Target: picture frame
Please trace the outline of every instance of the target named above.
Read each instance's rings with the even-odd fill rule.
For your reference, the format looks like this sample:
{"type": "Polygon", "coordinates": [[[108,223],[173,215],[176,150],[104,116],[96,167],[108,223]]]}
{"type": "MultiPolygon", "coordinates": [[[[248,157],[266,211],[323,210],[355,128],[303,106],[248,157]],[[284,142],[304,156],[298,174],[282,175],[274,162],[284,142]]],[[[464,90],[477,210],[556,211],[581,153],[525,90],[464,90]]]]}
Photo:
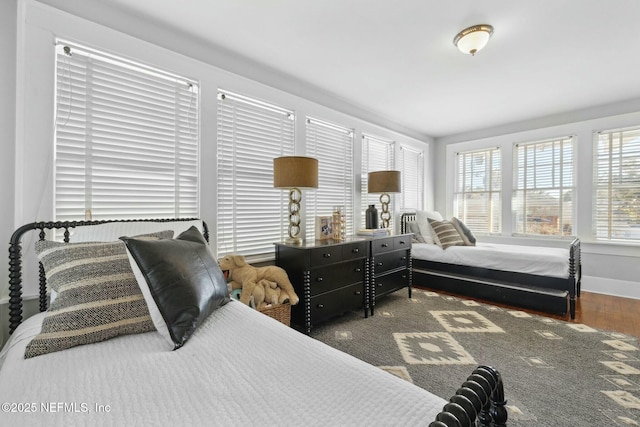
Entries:
{"type": "Polygon", "coordinates": [[[315,227],[315,240],[328,240],[333,238],[332,216],[316,216],[315,227]]]}

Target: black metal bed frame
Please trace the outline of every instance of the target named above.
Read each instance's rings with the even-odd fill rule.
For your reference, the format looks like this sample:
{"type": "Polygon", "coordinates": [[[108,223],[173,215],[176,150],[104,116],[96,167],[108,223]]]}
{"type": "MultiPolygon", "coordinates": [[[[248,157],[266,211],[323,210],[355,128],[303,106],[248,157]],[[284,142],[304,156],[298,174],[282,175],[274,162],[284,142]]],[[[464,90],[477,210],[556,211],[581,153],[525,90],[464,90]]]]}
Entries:
{"type": "MultiPolygon", "coordinates": [[[[413,267],[414,283],[434,289],[541,311],[551,313],[566,315],[568,300],[571,319],[575,319],[576,298],[580,296],[581,276],[581,262],[580,241],[576,238],[571,243],[569,249],[569,269],[567,278],[561,278],[490,269],[478,266],[467,266],[417,259],[413,258],[413,267]]],[[[406,233],[407,223],[416,219],[416,213],[404,213],[401,217],[401,230],[406,233]]]]}
{"type": "MultiPolygon", "coordinates": [[[[497,370],[489,366],[478,366],[445,405],[434,421],[430,423],[428,427],[506,427],[507,415],[503,384],[501,376],[497,370]]],[[[197,218],[187,218],[183,219],[150,219],[41,222],[35,222],[27,224],[17,229],[11,236],[9,250],[9,295],[10,333],[13,333],[22,321],[22,309],[23,305],[22,290],[22,250],[21,241],[24,235],[30,231],[39,230],[39,239],[44,240],[46,236],[45,230],[58,229],[64,229],[63,238],[65,243],[70,241],[70,229],[82,226],[95,225],[113,222],[163,222],[200,220],[197,218]]],[[[39,295],[40,311],[46,311],[48,302],[46,277],[43,266],[39,262],[39,295]]],[[[203,220],[204,237],[209,242],[209,231],[207,225],[203,220]]]]}

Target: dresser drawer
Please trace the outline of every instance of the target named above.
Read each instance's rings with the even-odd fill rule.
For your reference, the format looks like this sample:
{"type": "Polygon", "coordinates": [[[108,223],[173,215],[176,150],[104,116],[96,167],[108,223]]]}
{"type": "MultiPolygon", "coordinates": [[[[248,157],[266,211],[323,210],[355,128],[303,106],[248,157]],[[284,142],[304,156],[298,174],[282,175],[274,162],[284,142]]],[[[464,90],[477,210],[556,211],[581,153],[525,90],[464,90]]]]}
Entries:
{"type": "Polygon", "coordinates": [[[387,271],[399,268],[408,268],[408,255],[407,251],[393,251],[395,252],[386,253],[379,255],[375,256],[374,261],[374,273],[378,275],[387,271]]]}
{"type": "Polygon", "coordinates": [[[393,242],[393,246],[395,250],[399,250],[402,249],[406,250],[411,248],[411,236],[409,235],[404,235],[402,236],[394,237],[393,242]]]}
{"type": "Polygon", "coordinates": [[[365,241],[350,243],[342,245],[342,259],[345,260],[367,257],[367,246],[369,242],[365,241]]]}
{"type": "Polygon", "coordinates": [[[343,245],[331,245],[310,249],[310,263],[311,267],[325,265],[342,261],[343,245]]]}
{"type": "Polygon", "coordinates": [[[360,259],[326,266],[321,268],[314,268],[310,270],[310,286],[311,296],[316,295],[336,289],[341,287],[359,282],[363,282],[365,277],[364,273],[365,265],[364,267],[365,259],[360,259]]]}
{"type": "Polygon", "coordinates": [[[375,293],[376,299],[381,296],[402,288],[409,285],[409,280],[410,274],[409,270],[402,270],[375,278],[375,293]]]}
{"type": "Polygon", "coordinates": [[[363,284],[358,284],[349,286],[327,293],[315,296],[310,299],[310,307],[311,317],[314,323],[322,321],[345,312],[353,310],[355,308],[363,306],[364,299],[363,284]]]}
{"type": "Polygon", "coordinates": [[[388,252],[394,250],[394,238],[375,238],[371,240],[372,255],[388,252]]]}

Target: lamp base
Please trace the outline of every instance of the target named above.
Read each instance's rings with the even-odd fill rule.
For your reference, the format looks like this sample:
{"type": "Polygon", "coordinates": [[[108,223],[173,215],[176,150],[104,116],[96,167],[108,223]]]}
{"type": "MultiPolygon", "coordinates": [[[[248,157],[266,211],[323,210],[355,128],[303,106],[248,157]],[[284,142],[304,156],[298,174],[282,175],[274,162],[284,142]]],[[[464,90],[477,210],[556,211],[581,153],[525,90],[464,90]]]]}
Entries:
{"type": "Polygon", "coordinates": [[[389,211],[390,196],[386,193],[384,193],[380,196],[381,208],[382,211],[380,215],[381,219],[381,228],[389,228],[391,216],[391,214],[389,211]]]}
{"type": "Polygon", "coordinates": [[[300,237],[289,237],[285,239],[285,243],[291,245],[302,245],[303,241],[300,237]]]}

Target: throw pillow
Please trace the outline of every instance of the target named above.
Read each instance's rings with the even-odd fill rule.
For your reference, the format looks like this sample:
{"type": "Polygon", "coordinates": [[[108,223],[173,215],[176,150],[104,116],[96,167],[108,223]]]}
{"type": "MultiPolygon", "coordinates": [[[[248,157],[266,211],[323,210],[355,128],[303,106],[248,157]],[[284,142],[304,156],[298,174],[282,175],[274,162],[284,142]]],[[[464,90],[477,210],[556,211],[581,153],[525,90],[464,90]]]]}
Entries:
{"type": "Polygon", "coordinates": [[[470,246],[475,246],[476,242],[476,238],[468,227],[462,221],[455,217],[451,218],[451,222],[456,229],[459,233],[465,245],[470,246]]]}
{"type": "Polygon", "coordinates": [[[436,211],[416,211],[416,221],[418,225],[419,230],[425,241],[425,243],[432,244],[440,244],[437,240],[437,236],[434,232],[429,222],[430,219],[440,221],[444,220],[443,219],[440,213],[436,211]]]}
{"type": "MultiPolygon", "coordinates": [[[[28,358],[81,345],[102,341],[121,335],[146,332],[154,330],[147,306],[130,266],[124,244],[120,241],[111,242],[67,243],[48,241],[37,241],[34,248],[44,268],[48,285],[56,294],[43,322],[41,332],[26,346],[25,357],[28,358]]],[[[147,239],[172,238],[173,231],[165,231],[138,237],[147,239]]]]}
{"type": "Polygon", "coordinates": [[[191,227],[176,238],[154,241],[148,241],[123,237],[134,273],[142,290],[150,310],[152,319],[156,328],[169,342],[175,350],[184,345],[193,333],[214,310],[229,302],[229,294],[225,278],[219,266],[210,253],[207,242],[196,227],[191,227]]]}
{"type": "Polygon", "coordinates": [[[464,243],[460,235],[456,229],[450,221],[442,220],[444,221],[437,221],[430,219],[429,222],[438,238],[441,246],[444,250],[445,249],[451,246],[464,246],[464,243]]]}
{"type": "Polygon", "coordinates": [[[413,221],[411,221],[407,223],[408,232],[413,233],[412,240],[413,243],[426,243],[426,242],[424,238],[420,232],[417,222],[413,221]]]}

